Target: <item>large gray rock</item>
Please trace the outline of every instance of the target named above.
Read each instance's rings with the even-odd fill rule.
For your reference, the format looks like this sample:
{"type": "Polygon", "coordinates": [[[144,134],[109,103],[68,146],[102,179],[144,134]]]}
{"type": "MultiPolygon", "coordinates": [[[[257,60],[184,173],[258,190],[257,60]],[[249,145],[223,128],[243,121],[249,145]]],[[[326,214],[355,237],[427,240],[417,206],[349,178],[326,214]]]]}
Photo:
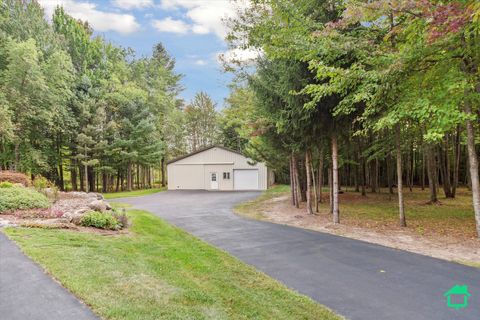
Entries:
{"type": "Polygon", "coordinates": [[[103,212],[111,209],[110,205],[104,200],[102,195],[97,193],[75,192],[60,192],[59,194],[58,201],[54,202],[53,208],[58,210],[64,212],[63,216],[70,222],[78,224],[83,216],[90,211],[98,211],[103,212]]]}
{"type": "Polygon", "coordinates": [[[75,224],[78,224],[83,216],[88,212],[91,211],[88,207],[83,207],[85,208],[81,208],[74,211],[66,212],[63,217],[63,218],[67,219],[68,222],[71,222],[75,224]]]}
{"type": "Polygon", "coordinates": [[[88,206],[91,209],[95,211],[103,212],[111,209],[111,208],[108,203],[103,200],[95,200],[91,202],[90,202],[88,206]]]}

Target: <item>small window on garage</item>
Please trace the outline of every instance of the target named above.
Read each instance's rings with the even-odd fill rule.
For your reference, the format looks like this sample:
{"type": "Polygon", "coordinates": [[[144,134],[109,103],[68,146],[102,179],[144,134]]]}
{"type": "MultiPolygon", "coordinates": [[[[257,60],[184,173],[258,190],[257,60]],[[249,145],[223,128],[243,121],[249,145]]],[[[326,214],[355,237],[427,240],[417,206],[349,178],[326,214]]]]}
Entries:
{"type": "Polygon", "coordinates": [[[230,178],[230,172],[223,172],[223,179],[225,180],[229,180],[230,178]]]}

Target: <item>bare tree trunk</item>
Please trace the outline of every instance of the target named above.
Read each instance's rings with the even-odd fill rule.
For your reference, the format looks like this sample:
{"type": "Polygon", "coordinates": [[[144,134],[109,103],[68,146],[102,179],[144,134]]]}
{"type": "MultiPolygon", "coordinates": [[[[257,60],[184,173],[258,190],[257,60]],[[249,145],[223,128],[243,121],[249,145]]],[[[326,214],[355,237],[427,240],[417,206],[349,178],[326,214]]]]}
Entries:
{"type": "Polygon", "coordinates": [[[300,183],[299,179],[299,175],[298,171],[297,162],[295,155],[294,154],[292,159],[293,163],[294,174],[295,190],[295,197],[296,201],[295,205],[298,209],[299,208],[300,196],[301,192],[299,183],[300,183]]]}
{"type": "Polygon", "coordinates": [[[103,172],[102,175],[102,192],[107,192],[107,187],[108,183],[107,176],[106,172],[103,172]]]}
{"type": "Polygon", "coordinates": [[[387,183],[389,191],[389,194],[393,194],[392,178],[391,175],[390,163],[391,159],[390,154],[387,155],[386,163],[387,179],[387,183]]]}
{"type": "Polygon", "coordinates": [[[161,174],[162,178],[161,179],[161,186],[164,187],[166,186],[165,171],[165,159],[166,158],[162,157],[161,162],[161,174]]]}
{"type": "Polygon", "coordinates": [[[445,149],[444,151],[442,147],[439,147],[440,171],[442,179],[444,193],[446,198],[453,198],[451,187],[450,174],[450,169],[449,154],[448,149],[449,151],[448,135],[446,135],[445,138],[445,149]]]}
{"type": "Polygon", "coordinates": [[[333,220],[334,224],[340,223],[339,208],[339,190],[338,167],[338,149],[337,138],[335,134],[332,134],[332,175],[333,197],[333,220]]]}
{"type": "MultiPolygon", "coordinates": [[[[470,170],[468,170],[466,171],[465,180],[465,185],[467,186],[467,190],[470,191],[472,190],[472,188],[470,176],[470,170]]],[[[466,164],[466,168],[470,168],[468,152],[468,145],[467,147],[467,151],[466,164]]]]}
{"type": "Polygon", "coordinates": [[[375,163],[374,161],[371,161],[369,162],[370,184],[372,194],[377,192],[376,180],[375,169],[375,163]]]}
{"type": "Polygon", "coordinates": [[[410,189],[411,193],[413,191],[412,189],[414,184],[415,172],[416,171],[415,169],[416,165],[415,167],[416,160],[415,151],[412,144],[411,148],[412,152],[411,170],[410,183],[411,181],[410,189]]]}
{"type": "Polygon", "coordinates": [[[140,177],[139,170],[139,166],[137,163],[136,168],[136,172],[135,176],[136,184],[136,189],[140,189],[140,179],[139,181],[140,177]]]}
{"type": "Polygon", "coordinates": [[[70,172],[70,178],[73,192],[78,190],[77,183],[77,160],[75,159],[70,160],[72,161],[70,172]]]}
{"type": "Polygon", "coordinates": [[[434,203],[438,202],[437,192],[436,179],[435,157],[431,146],[427,146],[427,174],[429,182],[430,198],[430,203],[434,203]]]}
{"type": "Polygon", "coordinates": [[[85,148],[85,156],[84,173],[84,178],[85,192],[89,192],[88,174],[87,156],[86,147],[85,148]]]}
{"type": "Polygon", "coordinates": [[[332,173],[332,169],[331,164],[328,169],[328,175],[329,193],[329,200],[330,214],[333,214],[333,188],[332,173]]]}
{"type": "Polygon", "coordinates": [[[61,139],[60,135],[57,135],[56,140],[57,149],[58,159],[58,170],[59,176],[58,185],[61,191],[65,191],[64,180],[63,163],[63,159],[61,149],[61,139]]]}
{"type": "Polygon", "coordinates": [[[454,167],[453,178],[452,195],[454,199],[456,195],[456,190],[458,186],[459,178],[459,174],[460,154],[460,127],[458,124],[455,137],[454,154],[454,167]]]}
{"type": "Polygon", "coordinates": [[[360,169],[361,165],[359,152],[357,150],[356,155],[356,159],[357,165],[355,165],[355,192],[360,192],[360,169]]]}
{"type": "Polygon", "coordinates": [[[90,166],[88,171],[89,183],[90,183],[89,188],[89,192],[94,192],[96,191],[95,186],[96,181],[95,180],[95,173],[92,166],[90,166]]]}
{"type": "Polygon", "coordinates": [[[132,190],[133,179],[132,174],[132,164],[129,162],[127,166],[127,190],[130,191],[132,190]]]}
{"type": "Polygon", "coordinates": [[[323,178],[324,155],[324,151],[323,146],[322,146],[319,151],[319,156],[318,175],[318,186],[317,190],[318,196],[318,202],[322,203],[323,202],[323,198],[322,189],[324,183],[323,178]]]}
{"type": "Polygon", "coordinates": [[[309,214],[313,214],[311,196],[312,189],[311,191],[312,186],[311,167],[311,156],[309,151],[308,149],[305,153],[305,160],[306,182],[306,191],[307,209],[307,213],[309,214]]]}
{"type": "Polygon", "coordinates": [[[294,171],[293,168],[293,152],[290,156],[289,161],[289,170],[291,194],[291,199],[293,207],[294,206],[296,206],[295,191],[294,171]]]}
{"type": "Polygon", "coordinates": [[[397,189],[399,205],[399,223],[401,227],[406,227],[406,221],[404,207],[403,190],[402,167],[401,143],[401,135],[400,124],[397,124],[395,130],[396,153],[397,171],[397,189]]]}
{"type": "MultiPolygon", "coordinates": [[[[466,121],[467,135],[467,145],[469,165],[469,169],[471,181],[472,189],[472,198],[475,215],[477,234],[480,238],[480,184],[479,177],[478,160],[475,148],[475,144],[474,127],[472,122],[469,117],[466,121]]],[[[468,117],[472,115],[472,111],[469,102],[465,103],[465,111],[468,117]]]]}
{"type": "Polygon", "coordinates": [[[421,190],[423,191],[425,188],[425,163],[426,159],[425,154],[425,150],[422,150],[422,171],[421,176],[421,190]]]}
{"type": "Polygon", "coordinates": [[[365,157],[362,157],[362,162],[361,160],[362,166],[362,179],[361,194],[362,196],[366,196],[367,175],[367,166],[366,162],[365,157]]]}
{"type": "Polygon", "coordinates": [[[116,186],[115,191],[118,192],[119,190],[120,181],[124,178],[122,177],[120,169],[118,169],[117,174],[116,186]]]}
{"type": "Polygon", "coordinates": [[[311,174],[313,185],[313,190],[315,206],[315,212],[319,213],[319,205],[317,189],[315,172],[312,160],[312,156],[310,152],[310,164],[311,174]]]}
{"type": "Polygon", "coordinates": [[[302,202],[306,202],[307,200],[306,194],[307,186],[307,181],[305,173],[307,172],[301,167],[305,167],[305,161],[301,160],[299,161],[300,169],[300,170],[297,169],[298,174],[299,178],[300,196],[302,202]]]}
{"type": "Polygon", "coordinates": [[[80,189],[81,191],[85,191],[85,187],[84,185],[85,179],[83,175],[84,173],[84,167],[82,165],[78,164],[79,177],[80,185],[80,189]]]}
{"type": "Polygon", "coordinates": [[[88,165],[85,164],[84,167],[84,177],[83,175],[84,180],[85,192],[89,193],[89,189],[88,172],[88,165]]]}

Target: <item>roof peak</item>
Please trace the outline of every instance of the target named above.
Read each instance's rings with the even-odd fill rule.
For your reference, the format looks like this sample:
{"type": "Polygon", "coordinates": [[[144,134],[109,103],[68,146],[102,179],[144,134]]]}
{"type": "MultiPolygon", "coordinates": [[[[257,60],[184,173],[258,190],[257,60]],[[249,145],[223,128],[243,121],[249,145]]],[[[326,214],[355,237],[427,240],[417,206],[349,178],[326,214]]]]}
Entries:
{"type": "Polygon", "coordinates": [[[186,158],[205,151],[209,150],[213,148],[220,148],[224,150],[245,156],[245,155],[240,152],[229,148],[219,144],[215,144],[213,145],[207,146],[187,154],[173,159],[167,162],[167,164],[170,164],[186,158]]]}

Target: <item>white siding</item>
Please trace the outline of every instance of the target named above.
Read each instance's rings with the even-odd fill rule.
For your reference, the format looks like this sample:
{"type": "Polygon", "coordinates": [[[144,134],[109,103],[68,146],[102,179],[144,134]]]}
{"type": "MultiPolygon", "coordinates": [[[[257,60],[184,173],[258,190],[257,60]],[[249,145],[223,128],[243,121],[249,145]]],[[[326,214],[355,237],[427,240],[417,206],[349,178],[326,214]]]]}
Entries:
{"type": "Polygon", "coordinates": [[[268,175],[266,166],[262,163],[258,163],[254,165],[249,164],[253,161],[240,154],[217,147],[212,148],[204,151],[179,160],[175,162],[171,163],[167,166],[168,176],[168,189],[190,189],[194,186],[203,186],[197,189],[210,189],[210,172],[218,172],[219,190],[233,190],[233,171],[236,169],[258,169],[258,190],[266,190],[268,186],[268,175]],[[223,172],[230,172],[230,181],[224,181],[223,176],[223,172]]]}
{"type": "Polygon", "coordinates": [[[210,185],[211,175],[212,171],[217,173],[217,180],[219,184],[219,190],[233,190],[233,164],[225,165],[214,165],[206,164],[204,165],[205,179],[205,183],[206,189],[210,189],[210,185]],[[223,179],[223,173],[229,173],[230,179],[223,179]]]}
{"type": "Polygon", "coordinates": [[[192,189],[192,190],[205,188],[204,179],[204,165],[188,165],[174,166],[170,165],[167,166],[168,174],[168,188],[171,189],[192,189]]]}

